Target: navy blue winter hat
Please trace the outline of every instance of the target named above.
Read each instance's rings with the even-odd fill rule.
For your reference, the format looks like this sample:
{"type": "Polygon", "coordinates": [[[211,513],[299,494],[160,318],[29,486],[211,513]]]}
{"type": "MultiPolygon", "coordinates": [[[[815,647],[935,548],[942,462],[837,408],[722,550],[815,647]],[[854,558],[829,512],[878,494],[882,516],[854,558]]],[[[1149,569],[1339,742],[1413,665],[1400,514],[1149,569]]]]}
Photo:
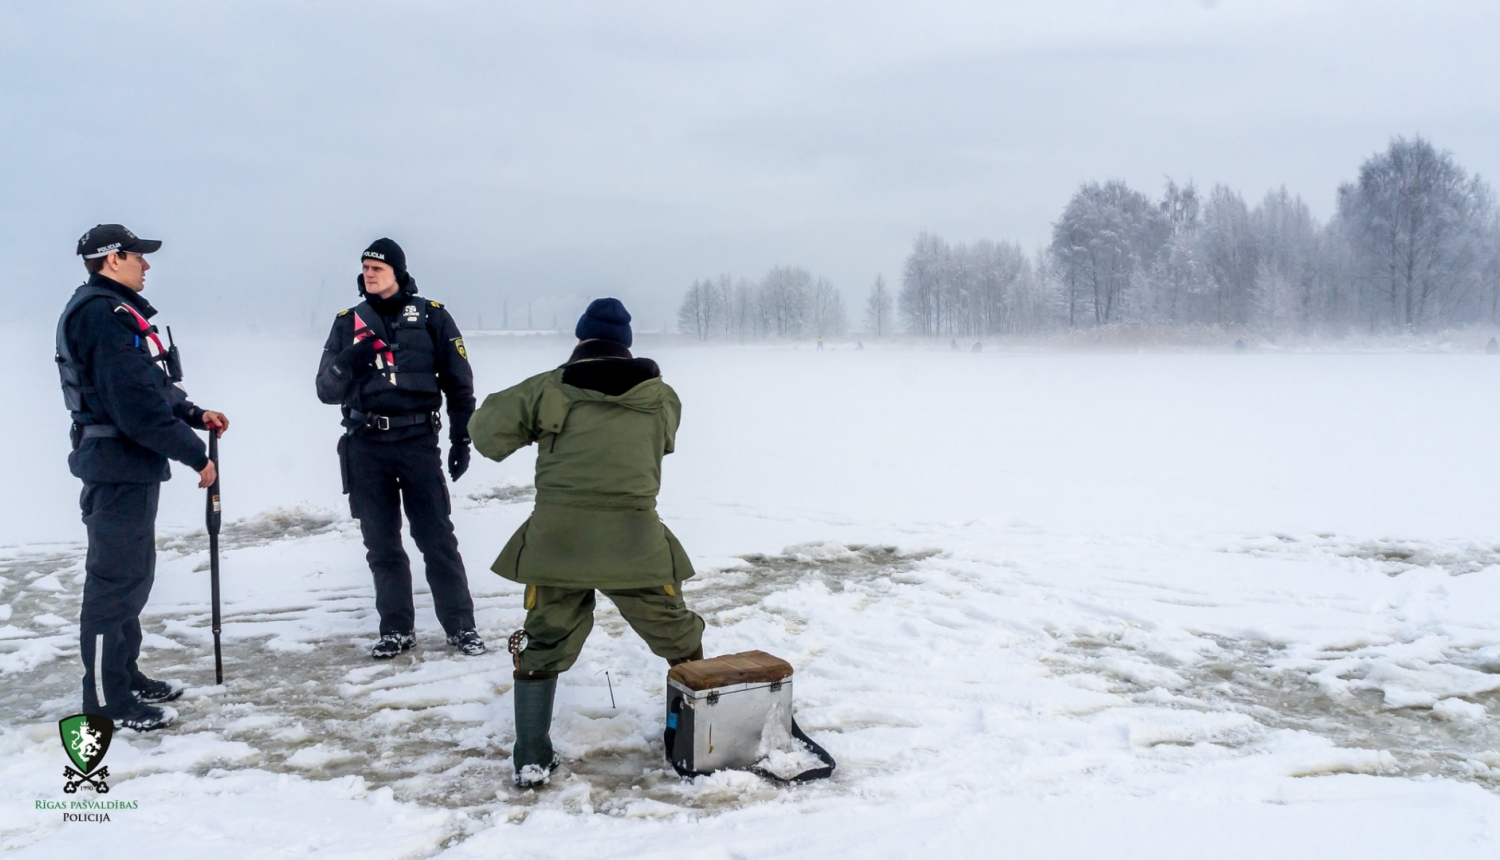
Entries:
{"type": "Polygon", "coordinates": [[[593,301],[575,326],[575,335],[579,340],[600,339],[616,342],[629,349],[632,343],[631,316],[620,301],[614,298],[601,298],[593,301]]]}

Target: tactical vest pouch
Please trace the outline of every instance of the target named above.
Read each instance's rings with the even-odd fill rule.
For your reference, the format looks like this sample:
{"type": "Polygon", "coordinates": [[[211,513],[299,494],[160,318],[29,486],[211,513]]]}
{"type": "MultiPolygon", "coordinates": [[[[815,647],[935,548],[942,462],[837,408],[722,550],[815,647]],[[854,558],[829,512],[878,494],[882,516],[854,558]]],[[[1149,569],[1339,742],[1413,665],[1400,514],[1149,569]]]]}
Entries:
{"type": "Polygon", "coordinates": [[[681,776],[694,776],[725,769],[742,769],[779,783],[799,783],[830,777],[837,765],[827,751],[807,737],[796,723],[792,713],[792,667],[783,660],[761,651],[752,651],[678,664],[669,671],[667,686],[667,715],[664,743],[668,760],[681,776]],[[777,752],[795,752],[799,746],[823,764],[789,776],[772,772],[762,765],[777,752]]]}
{"type": "Polygon", "coordinates": [[[60,353],[56,358],[60,376],[60,380],[66,408],[73,413],[80,413],[84,411],[84,390],[87,386],[75,365],[66,361],[60,353]]]}
{"type": "Polygon", "coordinates": [[[371,334],[386,345],[384,352],[379,355],[394,359],[394,367],[387,367],[378,359],[375,372],[365,376],[359,384],[361,393],[367,398],[376,398],[393,391],[404,391],[422,394],[440,394],[435,367],[435,354],[437,339],[428,325],[428,301],[415,297],[395,316],[389,329],[386,320],[366,301],[352,309],[358,321],[362,322],[371,334]]]}
{"type": "Polygon", "coordinates": [[[61,386],[66,407],[77,421],[81,416],[86,418],[85,394],[94,394],[94,388],[86,376],[84,370],[74,357],[67,341],[67,326],[71,315],[87,301],[99,297],[111,298],[109,291],[85,284],[78,289],[68,303],[59,318],[55,334],[55,360],[58,365],[61,386]]]}
{"type": "MultiPolygon", "coordinates": [[[[398,369],[395,374],[397,381],[395,387],[409,391],[429,393],[440,393],[436,376],[432,371],[416,372],[407,372],[399,369],[400,353],[398,353],[398,369]]],[[[382,376],[380,373],[375,376],[382,376]]]]}

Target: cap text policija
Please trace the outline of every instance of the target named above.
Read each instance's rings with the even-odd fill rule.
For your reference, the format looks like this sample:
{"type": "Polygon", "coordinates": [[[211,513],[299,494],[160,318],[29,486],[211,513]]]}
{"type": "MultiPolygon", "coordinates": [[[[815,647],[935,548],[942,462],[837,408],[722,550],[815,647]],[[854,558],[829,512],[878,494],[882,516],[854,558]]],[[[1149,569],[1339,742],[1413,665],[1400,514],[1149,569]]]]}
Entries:
{"type": "Polygon", "coordinates": [[[89,230],[78,240],[77,254],[87,260],[103,257],[111,253],[130,252],[141,254],[153,253],[161,248],[162,241],[142,239],[120,224],[100,224],[89,230]]]}

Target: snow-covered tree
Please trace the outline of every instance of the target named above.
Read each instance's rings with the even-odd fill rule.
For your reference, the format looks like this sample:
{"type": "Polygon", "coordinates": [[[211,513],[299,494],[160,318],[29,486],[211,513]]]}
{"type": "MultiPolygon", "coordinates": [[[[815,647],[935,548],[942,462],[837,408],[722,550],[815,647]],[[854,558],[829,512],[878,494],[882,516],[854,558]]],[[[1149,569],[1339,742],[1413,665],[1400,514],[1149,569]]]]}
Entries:
{"type": "Polygon", "coordinates": [[[1057,261],[1059,273],[1068,291],[1069,325],[1091,321],[1095,325],[1109,324],[1126,312],[1132,288],[1151,267],[1168,239],[1169,226],[1159,207],[1123,182],[1116,180],[1104,183],[1085,183],[1073,196],[1053,229],[1052,252],[1057,261]]]}
{"type": "Polygon", "coordinates": [[[1477,316],[1479,286],[1492,234],[1488,231],[1493,207],[1488,187],[1476,176],[1470,176],[1448,152],[1440,151],[1422,137],[1394,139],[1386,151],[1370,158],[1361,167],[1358,179],[1339,188],[1338,212],[1343,234],[1355,253],[1353,276],[1372,327],[1382,324],[1405,329],[1477,316]]]}
{"type": "Polygon", "coordinates": [[[924,232],[916,239],[912,253],[908,256],[903,272],[902,286],[898,299],[898,310],[907,331],[917,335],[932,336],[939,334],[942,311],[942,283],[945,278],[950,254],[949,246],[940,238],[924,232]]]}
{"type": "Polygon", "coordinates": [[[1283,188],[1269,193],[1251,214],[1260,247],[1256,275],[1253,323],[1262,330],[1308,332],[1319,322],[1329,323],[1335,310],[1322,263],[1326,243],[1325,232],[1314,219],[1306,203],[1283,188]]]}
{"type": "Polygon", "coordinates": [[[1256,277],[1262,248],[1248,209],[1241,196],[1225,186],[1219,185],[1213,189],[1203,210],[1202,258],[1212,287],[1210,321],[1220,325],[1244,325],[1249,322],[1254,299],[1256,277]]]}
{"type": "Polygon", "coordinates": [[[809,312],[811,327],[818,338],[841,335],[847,330],[847,316],[840,293],[825,278],[818,278],[813,285],[809,297],[809,312]]]}
{"type": "Polygon", "coordinates": [[[891,326],[892,298],[881,275],[877,274],[865,306],[865,324],[868,331],[878,338],[883,337],[891,326]]]}
{"type": "Polygon", "coordinates": [[[716,318],[714,288],[713,282],[695,280],[685,295],[678,311],[678,327],[681,332],[694,335],[700,340],[707,340],[713,331],[716,318]]]}

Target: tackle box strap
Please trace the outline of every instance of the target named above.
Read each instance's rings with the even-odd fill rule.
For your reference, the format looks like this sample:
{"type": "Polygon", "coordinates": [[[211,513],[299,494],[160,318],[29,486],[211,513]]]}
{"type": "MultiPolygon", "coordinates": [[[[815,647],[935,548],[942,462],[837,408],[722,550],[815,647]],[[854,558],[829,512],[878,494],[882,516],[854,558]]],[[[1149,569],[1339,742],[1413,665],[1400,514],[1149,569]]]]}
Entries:
{"type": "MultiPolygon", "coordinates": [[[[821,767],[813,768],[790,777],[782,777],[760,767],[749,767],[748,771],[770,781],[782,784],[797,784],[829,778],[836,768],[836,762],[826,750],[803,732],[793,716],[791,722],[792,736],[804,745],[816,757],[825,764],[821,767]]],[[[674,755],[677,732],[677,718],[680,713],[682,698],[673,702],[663,737],[667,759],[680,776],[691,777],[705,774],[687,769],[684,761],[679,762],[674,755]]]]}

